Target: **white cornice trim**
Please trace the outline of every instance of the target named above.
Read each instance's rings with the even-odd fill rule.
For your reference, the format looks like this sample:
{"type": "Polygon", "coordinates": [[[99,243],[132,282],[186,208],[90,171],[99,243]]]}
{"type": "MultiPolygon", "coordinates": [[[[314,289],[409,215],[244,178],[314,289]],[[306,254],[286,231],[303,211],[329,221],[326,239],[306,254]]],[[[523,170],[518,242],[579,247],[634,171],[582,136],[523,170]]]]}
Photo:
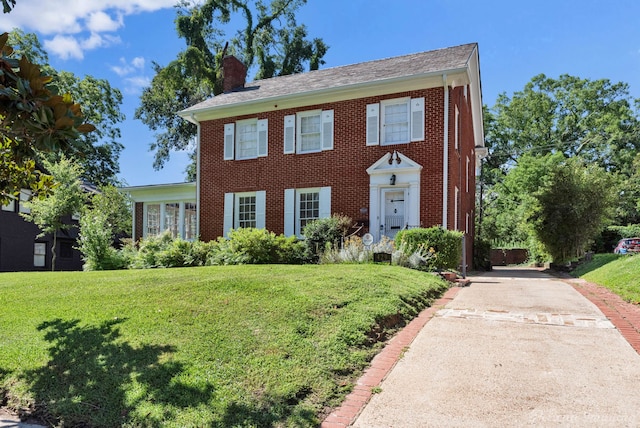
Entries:
{"type": "MultiPolygon", "coordinates": [[[[259,113],[269,111],[297,108],[312,105],[328,103],[415,90],[441,87],[443,71],[427,73],[384,80],[380,80],[324,89],[307,91],[294,94],[289,94],[231,104],[185,110],[177,113],[183,118],[193,123],[223,118],[259,113]]],[[[467,66],[446,71],[449,81],[456,84],[470,84],[467,66]]]]}

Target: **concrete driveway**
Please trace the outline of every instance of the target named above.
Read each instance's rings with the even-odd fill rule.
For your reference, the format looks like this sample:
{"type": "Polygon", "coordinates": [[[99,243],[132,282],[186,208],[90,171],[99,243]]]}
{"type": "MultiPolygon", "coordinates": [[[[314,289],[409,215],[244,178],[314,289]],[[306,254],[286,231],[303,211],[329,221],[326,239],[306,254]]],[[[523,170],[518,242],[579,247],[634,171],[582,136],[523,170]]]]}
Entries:
{"type": "Polygon", "coordinates": [[[471,286],[460,290],[456,297],[422,328],[408,350],[381,384],[381,393],[374,394],[352,426],[361,428],[390,427],[429,427],[585,426],[619,427],[640,425],[640,356],[620,334],[598,308],[569,285],[534,269],[501,269],[473,278],[471,286]]]}

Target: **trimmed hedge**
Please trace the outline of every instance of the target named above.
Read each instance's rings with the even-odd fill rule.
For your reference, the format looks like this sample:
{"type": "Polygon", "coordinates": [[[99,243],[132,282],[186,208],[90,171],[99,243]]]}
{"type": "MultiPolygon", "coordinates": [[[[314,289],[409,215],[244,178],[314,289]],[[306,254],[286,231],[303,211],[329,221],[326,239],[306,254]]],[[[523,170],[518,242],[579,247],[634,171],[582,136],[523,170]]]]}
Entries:
{"type": "Polygon", "coordinates": [[[432,248],[436,256],[428,259],[426,268],[433,271],[457,269],[461,262],[462,252],[462,232],[446,230],[441,227],[432,227],[430,228],[419,228],[403,230],[397,233],[395,239],[396,243],[396,247],[401,249],[406,254],[412,254],[417,251],[430,251],[432,248]]]}

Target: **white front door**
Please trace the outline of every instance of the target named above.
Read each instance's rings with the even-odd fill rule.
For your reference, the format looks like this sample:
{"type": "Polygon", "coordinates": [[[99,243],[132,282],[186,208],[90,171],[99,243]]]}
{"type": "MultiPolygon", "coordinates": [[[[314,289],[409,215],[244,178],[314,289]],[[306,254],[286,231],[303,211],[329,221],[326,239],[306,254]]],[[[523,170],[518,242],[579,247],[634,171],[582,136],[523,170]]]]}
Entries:
{"type": "Polygon", "coordinates": [[[389,189],[387,190],[383,190],[384,196],[384,202],[381,214],[382,225],[381,229],[384,236],[393,239],[398,231],[402,230],[406,226],[407,222],[405,215],[405,206],[406,194],[405,190],[389,189]]]}

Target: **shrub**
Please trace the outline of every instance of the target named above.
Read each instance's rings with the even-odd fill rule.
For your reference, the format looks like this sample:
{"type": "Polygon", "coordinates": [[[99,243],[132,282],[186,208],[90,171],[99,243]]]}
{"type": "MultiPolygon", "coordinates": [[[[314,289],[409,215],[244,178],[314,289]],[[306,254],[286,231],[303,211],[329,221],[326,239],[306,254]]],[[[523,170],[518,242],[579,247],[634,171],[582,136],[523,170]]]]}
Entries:
{"type": "Polygon", "coordinates": [[[342,240],[349,230],[353,222],[351,218],[340,214],[335,214],[330,217],[318,219],[307,223],[302,232],[305,238],[306,256],[310,262],[318,262],[321,256],[327,249],[338,248],[342,240]]]}
{"type": "Polygon", "coordinates": [[[397,233],[395,238],[397,247],[401,248],[403,253],[407,255],[412,255],[417,252],[419,255],[426,256],[427,252],[436,255],[428,257],[425,261],[425,269],[430,271],[437,270],[456,269],[460,264],[462,253],[462,232],[446,230],[440,227],[432,227],[430,228],[420,228],[404,230],[397,233]]]}
{"type": "Polygon", "coordinates": [[[275,234],[264,229],[248,228],[242,228],[229,231],[228,239],[218,238],[209,258],[209,263],[215,265],[254,264],[280,263],[291,264],[301,264],[304,259],[304,244],[298,241],[295,236],[289,237],[275,234]]]}
{"type": "Polygon", "coordinates": [[[84,262],[83,268],[88,271],[99,270],[121,269],[127,266],[126,260],[112,245],[113,241],[111,228],[107,221],[107,215],[103,212],[96,210],[85,209],[80,219],[80,230],[78,240],[78,249],[82,254],[82,258],[84,262]]]}
{"type": "Polygon", "coordinates": [[[487,240],[482,238],[476,237],[474,244],[473,251],[473,268],[489,271],[491,270],[491,243],[487,240]]]}

